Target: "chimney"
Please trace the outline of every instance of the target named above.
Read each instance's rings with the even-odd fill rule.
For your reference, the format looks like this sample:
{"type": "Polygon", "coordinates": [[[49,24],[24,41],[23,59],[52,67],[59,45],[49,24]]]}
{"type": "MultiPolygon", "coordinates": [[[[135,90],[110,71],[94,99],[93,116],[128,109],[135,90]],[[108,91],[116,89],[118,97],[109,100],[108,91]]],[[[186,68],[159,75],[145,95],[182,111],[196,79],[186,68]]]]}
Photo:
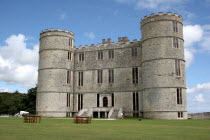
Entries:
{"type": "Polygon", "coordinates": [[[102,44],[105,44],[106,42],[106,40],[104,39],[102,39],[102,44]]]}

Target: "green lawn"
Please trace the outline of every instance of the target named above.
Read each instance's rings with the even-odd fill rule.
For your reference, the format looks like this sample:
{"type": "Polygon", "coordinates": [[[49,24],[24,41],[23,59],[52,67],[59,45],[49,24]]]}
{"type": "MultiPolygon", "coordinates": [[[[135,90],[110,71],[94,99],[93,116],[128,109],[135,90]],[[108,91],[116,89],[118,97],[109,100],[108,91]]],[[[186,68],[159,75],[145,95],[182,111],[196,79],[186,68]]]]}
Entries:
{"type": "Polygon", "coordinates": [[[120,140],[131,140],[135,139],[142,140],[142,139],[147,140],[210,140],[210,120],[148,120],[138,121],[138,119],[110,120],[93,120],[91,124],[74,124],[72,119],[57,119],[43,118],[41,123],[33,124],[29,124],[23,123],[23,118],[0,118],[0,140],[47,140],[45,139],[54,140],[109,140],[113,139],[120,140]]]}

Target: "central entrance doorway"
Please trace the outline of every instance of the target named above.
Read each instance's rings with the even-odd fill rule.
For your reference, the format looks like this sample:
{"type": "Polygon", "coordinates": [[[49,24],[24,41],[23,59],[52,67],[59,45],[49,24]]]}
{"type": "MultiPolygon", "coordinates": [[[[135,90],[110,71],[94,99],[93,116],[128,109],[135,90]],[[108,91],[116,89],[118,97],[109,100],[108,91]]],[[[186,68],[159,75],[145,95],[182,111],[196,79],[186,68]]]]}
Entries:
{"type": "Polygon", "coordinates": [[[108,98],[107,97],[103,97],[103,107],[108,107],[108,98]]]}

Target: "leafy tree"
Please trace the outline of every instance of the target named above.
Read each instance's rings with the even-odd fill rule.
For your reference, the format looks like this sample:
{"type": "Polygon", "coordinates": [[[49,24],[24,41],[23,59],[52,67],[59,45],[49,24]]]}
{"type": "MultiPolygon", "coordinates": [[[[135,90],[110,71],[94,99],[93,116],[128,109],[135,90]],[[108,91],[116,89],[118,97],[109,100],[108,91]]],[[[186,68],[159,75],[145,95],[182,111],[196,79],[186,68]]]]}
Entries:
{"type": "Polygon", "coordinates": [[[17,90],[13,93],[17,94],[21,93],[17,90]]]}
{"type": "Polygon", "coordinates": [[[36,112],[36,101],[37,87],[33,88],[32,88],[28,90],[27,99],[26,103],[25,101],[26,105],[25,103],[28,112],[31,114],[35,114],[36,112]]]}
{"type": "Polygon", "coordinates": [[[31,114],[35,114],[36,112],[35,108],[36,106],[36,95],[37,89],[36,87],[28,90],[28,94],[22,94],[17,91],[13,92],[15,93],[10,93],[4,92],[0,93],[0,114],[8,114],[13,115],[19,112],[19,111],[23,111],[25,110],[29,112],[31,114]]]}

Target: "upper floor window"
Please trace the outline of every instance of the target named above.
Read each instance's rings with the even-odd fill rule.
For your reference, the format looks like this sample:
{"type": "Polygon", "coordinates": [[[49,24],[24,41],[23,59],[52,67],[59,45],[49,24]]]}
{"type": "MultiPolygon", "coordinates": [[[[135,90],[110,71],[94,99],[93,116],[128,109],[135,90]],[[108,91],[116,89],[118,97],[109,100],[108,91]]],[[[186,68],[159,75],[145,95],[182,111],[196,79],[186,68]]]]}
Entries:
{"type": "Polygon", "coordinates": [[[182,104],[182,89],[181,88],[177,88],[177,104],[182,104]]]}
{"type": "Polygon", "coordinates": [[[131,53],[132,57],[136,57],[137,55],[137,47],[133,48],[131,48],[131,53]]]}
{"type": "Polygon", "coordinates": [[[81,71],[79,72],[78,73],[78,86],[83,86],[83,72],[81,71]]]}
{"type": "Polygon", "coordinates": [[[78,55],[78,60],[80,61],[84,61],[84,52],[80,53],[78,55]]]}
{"type": "Polygon", "coordinates": [[[67,73],[67,84],[71,84],[71,71],[68,70],[67,73]]]}
{"type": "Polygon", "coordinates": [[[72,60],[72,54],[69,50],[68,53],[68,60],[72,60]]]}
{"type": "Polygon", "coordinates": [[[178,32],[178,26],[176,21],[174,21],[172,22],[173,32],[178,32]]]}
{"type": "Polygon", "coordinates": [[[73,39],[70,38],[69,41],[69,46],[72,47],[73,47],[73,39]]]}
{"type": "Polygon", "coordinates": [[[114,50],[109,50],[109,59],[113,59],[114,57],[114,50]]]}
{"type": "Polygon", "coordinates": [[[98,77],[97,81],[98,83],[102,83],[103,81],[103,71],[102,70],[98,70],[98,77]]]}
{"type": "Polygon", "coordinates": [[[176,76],[181,76],[181,71],[180,64],[180,60],[175,60],[175,72],[176,76]]]}
{"type": "Polygon", "coordinates": [[[178,39],[179,38],[173,38],[173,47],[175,48],[179,48],[178,39]]]}
{"type": "Polygon", "coordinates": [[[102,60],[103,58],[103,51],[99,51],[98,54],[98,60],[102,60]]]}
{"type": "Polygon", "coordinates": [[[114,69],[110,69],[108,70],[109,78],[109,83],[114,83],[114,69]]]}
{"type": "Polygon", "coordinates": [[[134,68],[132,68],[132,83],[138,83],[138,68],[136,67],[134,68]]]}

